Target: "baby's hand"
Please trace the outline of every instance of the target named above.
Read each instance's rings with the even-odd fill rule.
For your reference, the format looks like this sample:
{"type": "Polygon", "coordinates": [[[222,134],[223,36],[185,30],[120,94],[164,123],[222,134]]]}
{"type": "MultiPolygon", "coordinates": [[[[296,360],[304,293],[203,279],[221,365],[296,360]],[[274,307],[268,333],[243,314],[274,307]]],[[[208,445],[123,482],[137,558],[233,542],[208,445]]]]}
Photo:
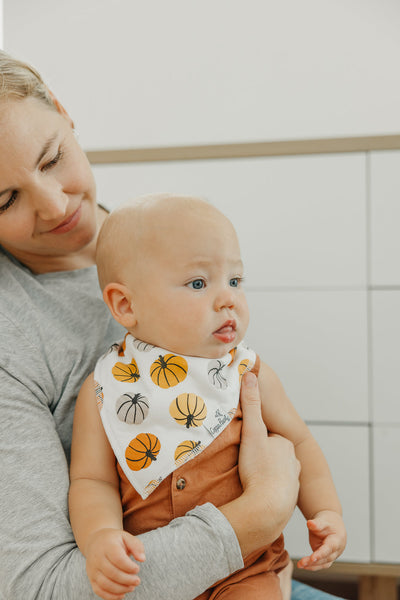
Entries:
{"type": "Polygon", "coordinates": [[[315,571],[330,567],[333,562],[344,550],[346,543],[346,532],[342,517],[337,512],[328,510],[318,512],[312,520],[307,521],[307,526],[309,530],[309,541],[313,552],[310,556],[304,557],[297,563],[297,566],[306,570],[315,571]]]}
{"type": "Polygon", "coordinates": [[[133,591],[140,582],[138,575],[139,567],[132,558],[141,562],[145,560],[144,548],[142,542],[134,536],[121,530],[113,529],[101,529],[93,534],[89,539],[85,549],[86,563],[86,570],[94,592],[105,600],[122,600],[127,592],[133,591]]]}

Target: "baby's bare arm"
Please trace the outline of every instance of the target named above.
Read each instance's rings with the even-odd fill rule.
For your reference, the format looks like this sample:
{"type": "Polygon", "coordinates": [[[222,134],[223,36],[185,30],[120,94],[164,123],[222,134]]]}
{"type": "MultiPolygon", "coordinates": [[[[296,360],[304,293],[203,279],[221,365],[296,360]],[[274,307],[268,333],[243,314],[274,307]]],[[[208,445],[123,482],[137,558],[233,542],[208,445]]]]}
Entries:
{"type": "Polygon", "coordinates": [[[122,529],[122,510],[119,492],[119,486],[115,463],[115,458],[103,428],[96,404],[92,374],[84,382],[78,397],[75,410],[71,453],[69,505],[71,523],[78,546],[84,555],[88,539],[94,531],[104,528],[111,528],[122,529]]]}
{"type": "Polygon", "coordinates": [[[131,560],[130,555],[141,562],[145,559],[143,544],[139,539],[123,531],[122,509],[115,458],[103,428],[96,404],[94,391],[93,376],[89,376],[79,394],[75,410],[71,460],[69,504],[71,524],[79,547],[86,560],[86,570],[95,593],[106,600],[117,600],[136,587],[140,582],[137,575],[139,568],[137,564],[131,560]]]}
{"type": "Polygon", "coordinates": [[[300,485],[298,505],[308,522],[310,543],[314,553],[298,565],[307,568],[322,568],[330,565],[333,560],[342,553],[346,542],[346,532],[343,524],[341,506],[327,462],[319,446],[307,426],[301,418],[288,398],[280,381],[271,368],[262,363],[259,377],[264,421],[271,432],[277,433],[291,440],[295,448],[296,455],[301,464],[300,485]]]}

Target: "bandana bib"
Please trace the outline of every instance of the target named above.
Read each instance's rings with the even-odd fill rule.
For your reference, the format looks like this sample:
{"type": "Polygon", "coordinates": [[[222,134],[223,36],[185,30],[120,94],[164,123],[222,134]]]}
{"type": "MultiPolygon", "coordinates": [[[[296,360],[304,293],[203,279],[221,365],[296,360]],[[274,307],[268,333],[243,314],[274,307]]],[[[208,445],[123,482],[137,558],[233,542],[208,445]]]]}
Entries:
{"type": "Polygon", "coordinates": [[[222,358],[214,359],[177,355],[164,349],[147,344],[127,334],[122,344],[114,344],[106,354],[97,361],[94,374],[97,401],[104,428],[117,459],[130,483],[144,500],[173,471],[202,452],[227,426],[235,414],[239,399],[241,376],[253,368],[256,358],[256,354],[242,343],[222,358]]]}

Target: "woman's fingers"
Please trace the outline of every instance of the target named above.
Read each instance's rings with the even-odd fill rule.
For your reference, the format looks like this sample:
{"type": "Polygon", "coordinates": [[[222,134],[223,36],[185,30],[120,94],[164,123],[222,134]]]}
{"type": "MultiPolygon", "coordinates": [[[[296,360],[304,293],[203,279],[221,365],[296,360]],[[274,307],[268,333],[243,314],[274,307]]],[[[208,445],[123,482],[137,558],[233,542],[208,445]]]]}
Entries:
{"type": "Polygon", "coordinates": [[[299,487],[300,464],[295,455],[293,444],[289,440],[277,435],[268,436],[267,429],[263,421],[261,411],[261,403],[257,380],[254,374],[247,373],[243,376],[241,392],[241,403],[243,415],[243,421],[239,460],[239,473],[244,490],[255,490],[258,495],[264,498],[264,506],[270,506],[270,518],[274,520],[283,528],[289,519],[296,504],[299,487]]]}

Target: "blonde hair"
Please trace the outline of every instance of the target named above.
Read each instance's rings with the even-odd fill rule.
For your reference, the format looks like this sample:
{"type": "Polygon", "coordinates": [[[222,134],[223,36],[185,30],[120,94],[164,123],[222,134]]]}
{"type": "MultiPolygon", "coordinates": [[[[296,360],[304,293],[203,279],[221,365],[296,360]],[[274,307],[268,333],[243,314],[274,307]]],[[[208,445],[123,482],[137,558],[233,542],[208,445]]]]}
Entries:
{"type": "Polygon", "coordinates": [[[50,91],[47,87],[39,73],[32,67],[28,64],[12,57],[0,49],[0,101],[9,98],[20,98],[33,97],[39,99],[48,106],[57,110],[54,100],[50,91]]]}

